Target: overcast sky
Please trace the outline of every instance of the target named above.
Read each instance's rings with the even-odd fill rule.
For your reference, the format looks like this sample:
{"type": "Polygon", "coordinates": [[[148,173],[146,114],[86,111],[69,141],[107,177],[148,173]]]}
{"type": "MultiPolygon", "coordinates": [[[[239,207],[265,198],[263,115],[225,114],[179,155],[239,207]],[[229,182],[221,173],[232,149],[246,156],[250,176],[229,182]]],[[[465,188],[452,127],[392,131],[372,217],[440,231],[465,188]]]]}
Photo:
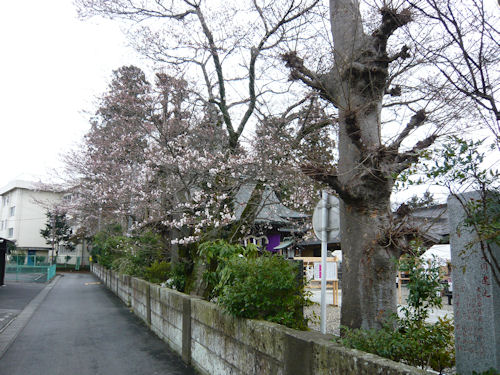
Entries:
{"type": "Polygon", "coordinates": [[[98,19],[82,21],[77,19],[76,12],[71,0],[17,0],[0,2],[0,140],[1,144],[0,187],[15,179],[41,180],[46,183],[50,171],[60,169],[62,155],[77,144],[89,128],[87,113],[95,111],[95,99],[105,91],[110,80],[112,71],[123,65],[135,64],[143,67],[144,63],[127,43],[119,25],[115,22],[98,19]]]}
{"type": "Polygon", "coordinates": [[[60,155],[77,143],[90,126],[84,111],[93,111],[95,98],[106,90],[112,70],[127,64],[141,64],[140,60],[132,49],[127,47],[125,38],[116,23],[99,20],[79,21],[71,0],[17,0],[0,2],[0,44],[1,48],[0,69],[0,135],[2,160],[0,164],[0,187],[14,179],[46,179],[47,171],[60,166],[60,155]]]}

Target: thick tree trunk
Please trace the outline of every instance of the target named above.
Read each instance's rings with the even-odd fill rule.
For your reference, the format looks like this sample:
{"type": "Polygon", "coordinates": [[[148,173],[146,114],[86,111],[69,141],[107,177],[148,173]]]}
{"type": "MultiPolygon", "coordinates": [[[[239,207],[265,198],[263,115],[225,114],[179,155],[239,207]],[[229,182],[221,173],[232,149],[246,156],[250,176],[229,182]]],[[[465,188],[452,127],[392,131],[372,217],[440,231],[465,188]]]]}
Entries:
{"type": "MultiPolygon", "coordinates": [[[[381,145],[379,132],[380,126],[378,106],[370,106],[370,110],[341,111],[339,139],[339,178],[341,185],[345,186],[352,197],[343,199],[341,214],[341,244],[343,256],[341,325],[353,328],[378,328],[383,318],[387,317],[388,313],[395,312],[396,305],[395,292],[395,279],[396,273],[394,259],[396,255],[392,247],[384,247],[385,231],[389,226],[391,217],[390,204],[390,196],[393,184],[392,179],[374,170],[373,166],[364,162],[362,152],[353,140],[353,127],[358,129],[360,142],[372,150],[381,145]],[[351,121],[355,121],[354,127],[351,121]]],[[[353,103],[356,98],[350,98],[353,103]]]]}
{"type": "Polygon", "coordinates": [[[292,70],[292,76],[319,91],[322,97],[332,103],[339,111],[339,161],[336,173],[306,165],[305,172],[329,186],[337,192],[342,201],[340,217],[341,221],[341,243],[343,254],[342,307],[341,324],[350,328],[377,328],[386,316],[396,311],[395,288],[396,269],[394,260],[398,258],[409,235],[396,226],[390,207],[390,197],[394,183],[393,178],[418,159],[418,151],[429,146],[436,139],[434,134],[416,144],[411,151],[399,153],[400,144],[411,132],[425,121],[426,116],[423,110],[416,113],[393,143],[383,146],[381,139],[381,109],[384,96],[388,93],[389,79],[389,62],[408,57],[408,46],[403,46],[400,52],[392,56],[388,55],[387,47],[388,39],[399,28],[411,21],[411,15],[408,9],[393,9],[387,4],[380,8],[381,21],[379,27],[369,34],[365,33],[358,0],[329,0],[335,63],[329,73],[320,75],[313,73],[305,67],[302,60],[292,53],[283,57],[292,70]]]}
{"type": "Polygon", "coordinates": [[[396,303],[395,286],[395,278],[396,274],[394,256],[391,250],[383,247],[379,244],[377,239],[381,237],[380,227],[387,217],[373,210],[360,211],[358,207],[342,204],[341,227],[343,263],[341,325],[353,328],[375,328],[380,326],[382,319],[387,317],[390,313],[395,312],[396,303]]]}
{"type": "Polygon", "coordinates": [[[335,83],[332,95],[339,110],[339,147],[338,180],[340,189],[334,186],[343,201],[341,213],[341,244],[343,256],[342,305],[341,324],[351,328],[378,328],[385,317],[396,310],[395,287],[395,261],[398,252],[386,238],[391,222],[390,197],[393,186],[392,171],[381,151],[383,147],[381,139],[381,107],[388,79],[388,64],[385,60],[387,56],[385,51],[387,36],[381,32],[370,35],[364,34],[358,0],[330,0],[332,29],[335,46],[335,83]]]}

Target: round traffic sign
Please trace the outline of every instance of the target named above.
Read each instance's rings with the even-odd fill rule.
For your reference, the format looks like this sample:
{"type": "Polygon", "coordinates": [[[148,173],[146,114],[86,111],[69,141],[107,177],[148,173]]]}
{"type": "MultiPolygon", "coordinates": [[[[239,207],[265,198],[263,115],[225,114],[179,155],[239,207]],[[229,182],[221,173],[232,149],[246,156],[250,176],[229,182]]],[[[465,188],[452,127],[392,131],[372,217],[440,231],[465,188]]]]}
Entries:
{"type": "MultiPolygon", "coordinates": [[[[327,241],[331,241],[335,240],[338,236],[340,232],[340,219],[339,215],[340,211],[339,204],[340,203],[338,198],[331,195],[327,195],[327,200],[326,204],[328,212],[328,216],[327,229],[328,236],[327,241]]],[[[323,237],[324,225],[322,222],[322,210],[325,204],[325,200],[321,199],[316,206],[313,215],[313,227],[316,237],[321,241],[323,237]]]]}

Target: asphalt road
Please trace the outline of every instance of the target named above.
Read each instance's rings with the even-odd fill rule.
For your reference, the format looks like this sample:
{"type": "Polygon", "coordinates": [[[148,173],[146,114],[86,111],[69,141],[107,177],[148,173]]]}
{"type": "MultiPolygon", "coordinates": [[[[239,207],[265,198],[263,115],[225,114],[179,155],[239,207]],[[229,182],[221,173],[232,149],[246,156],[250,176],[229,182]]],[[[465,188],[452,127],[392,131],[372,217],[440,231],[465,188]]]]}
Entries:
{"type": "Polygon", "coordinates": [[[194,370],[184,365],[180,358],[168,349],[167,345],[153,334],[139,319],[128,310],[122,302],[102,285],[85,283],[94,283],[98,281],[92,274],[67,274],[58,280],[26,325],[0,360],[0,375],[64,375],[73,374],[84,375],[173,374],[195,374],[194,370]]]}
{"type": "Polygon", "coordinates": [[[0,287],[0,333],[26,306],[46,285],[42,283],[27,283],[11,282],[6,279],[6,285],[0,287]]]}

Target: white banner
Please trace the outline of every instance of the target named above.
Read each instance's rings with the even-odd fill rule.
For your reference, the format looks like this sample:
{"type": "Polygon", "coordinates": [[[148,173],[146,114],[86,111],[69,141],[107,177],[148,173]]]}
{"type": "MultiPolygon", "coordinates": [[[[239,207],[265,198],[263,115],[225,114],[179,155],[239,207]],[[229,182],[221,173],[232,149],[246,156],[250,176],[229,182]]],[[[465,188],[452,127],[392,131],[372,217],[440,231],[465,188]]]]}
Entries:
{"type": "MultiPolygon", "coordinates": [[[[328,281],[333,280],[338,280],[337,271],[337,263],[335,262],[327,262],[326,278],[328,281]]],[[[322,272],[321,262],[315,262],[314,265],[314,280],[321,280],[322,272]]]]}

